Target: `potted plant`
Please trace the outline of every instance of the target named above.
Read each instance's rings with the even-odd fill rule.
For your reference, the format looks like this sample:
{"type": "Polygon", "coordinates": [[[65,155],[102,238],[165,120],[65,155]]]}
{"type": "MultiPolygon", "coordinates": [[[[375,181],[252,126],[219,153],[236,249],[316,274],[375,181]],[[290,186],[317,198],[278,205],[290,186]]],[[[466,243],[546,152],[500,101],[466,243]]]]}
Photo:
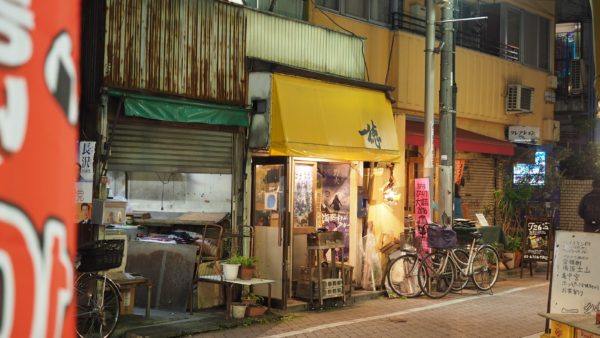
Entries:
{"type": "Polygon", "coordinates": [[[522,242],[520,236],[508,236],[507,243],[504,254],[505,257],[510,259],[506,264],[509,269],[515,268],[520,266],[521,257],[522,255],[521,250],[522,242]]]}
{"type": "Polygon", "coordinates": [[[249,317],[254,317],[262,315],[267,311],[267,307],[262,305],[263,297],[259,295],[255,294],[251,292],[247,292],[241,299],[241,303],[247,305],[245,314],[249,317]]]}
{"type": "Polygon", "coordinates": [[[224,261],[222,265],[223,269],[224,279],[228,280],[232,280],[237,279],[238,274],[241,263],[243,257],[241,256],[233,255],[228,259],[224,261]]]}
{"type": "Polygon", "coordinates": [[[262,303],[263,299],[263,297],[254,293],[250,292],[248,292],[243,295],[241,299],[241,303],[249,305],[258,304],[262,303]]]}
{"type": "Polygon", "coordinates": [[[240,278],[244,280],[249,280],[253,278],[253,275],[256,269],[255,265],[256,261],[257,260],[253,257],[240,256],[240,261],[241,266],[240,273],[240,278]]]}

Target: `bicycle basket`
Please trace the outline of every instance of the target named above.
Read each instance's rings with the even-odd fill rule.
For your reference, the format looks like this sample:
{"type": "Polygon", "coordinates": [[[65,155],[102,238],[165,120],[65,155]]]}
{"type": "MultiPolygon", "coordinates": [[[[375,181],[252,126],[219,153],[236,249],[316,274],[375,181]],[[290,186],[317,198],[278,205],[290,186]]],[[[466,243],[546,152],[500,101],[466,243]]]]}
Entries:
{"type": "Polygon", "coordinates": [[[451,248],[456,245],[457,241],[457,236],[455,231],[449,228],[444,228],[436,224],[428,224],[427,230],[428,240],[428,246],[432,248],[441,249],[451,248]]]}
{"type": "Polygon", "coordinates": [[[120,266],[122,261],[124,249],[124,240],[101,240],[79,249],[80,260],[80,264],[77,271],[84,272],[91,272],[111,269],[120,266]]]}

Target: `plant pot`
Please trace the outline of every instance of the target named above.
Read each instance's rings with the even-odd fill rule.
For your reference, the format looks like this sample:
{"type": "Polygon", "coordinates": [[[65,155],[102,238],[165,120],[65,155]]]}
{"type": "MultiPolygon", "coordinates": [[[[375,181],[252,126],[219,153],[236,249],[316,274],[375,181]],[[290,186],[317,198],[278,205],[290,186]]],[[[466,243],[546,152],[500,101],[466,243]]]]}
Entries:
{"type": "Polygon", "coordinates": [[[232,318],[237,319],[243,319],[245,316],[247,305],[244,305],[240,303],[235,303],[233,304],[232,305],[232,318]]]}
{"type": "Polygon", "coordinates": [[[507,261],[506,264],[506,265],[508,269],[512,269],[515,268],[515,259],[516,253],[514,252],[504,252],[504,257],[511,259],[507,261]]]}
{"type": "Polygon", "coordinates": [[[518,267],[520,267],[522,262],[523,254],[521,251],[516,251],[515,254],[515,265],[514,263],[515,268],[518,267]]]}
{"type": "Polygon", "coordinates": [[[242,298],[241,301],[242,304],[251,305],[255,305],[257,303],[257,299],[254,299],[242,298]]]}
{"type": "Polygon", "coordinates": [[[256,266],[241,266],[240,271],[240,278],[244,280],[249,280],[253,278],[253,275],[256,268],[254,267],[256,266]]]}
{"type": "Polygon", "coordinates": [[[224,279],[227,280],[233,280],[237,279],[238,273],[238,272],[240,265],[238,264],[232,264],[224,263],[222,264],[223,268],[224,279]]]}
{"type": "Polygon", "coordinates": [[[267,308],[266,306],[258,305],[251,305],[246,308],[246,316],[253,317],[260,316],[264,314],[266,312],[267,308]]]}

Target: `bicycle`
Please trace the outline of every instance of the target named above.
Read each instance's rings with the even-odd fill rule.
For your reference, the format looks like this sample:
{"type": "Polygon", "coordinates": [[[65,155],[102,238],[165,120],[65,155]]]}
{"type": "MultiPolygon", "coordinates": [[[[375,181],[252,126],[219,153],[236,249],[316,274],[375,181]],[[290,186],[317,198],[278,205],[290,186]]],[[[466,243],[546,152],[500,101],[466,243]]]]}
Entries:
{"type": "MultiPolygon", "coordinates": [[[[420,239],[415,236],[415,230],[412,226],[412,219],[409,215],[405,220],[407,227],[404,234],[404,244],[400,248],[389,255],[390,262],[388,264],[386,271],[386,279],[390,287],[398,296],[410,298],[416,297],[420,295],[422,291],[417,280],[422,257],[424,257],[426,253],[423,251],[420,239]]],[[[421,239],[424,233],[424,227],[420,227],[421,239]]]]}
{"type": "Polygon", "coordinates": [[[105,274],[98,274],[99,271],[111,269],[120,266],[123,256],[124,240],[103,240],[97,241],[86,247],[80,248],[77,269],[79,274],[75,284],[77,303],[77,315],[76,334],[82,338],[107,338],[113,333],[119,319],[121,296],[118,286],[105,274]]]}
{"type": "Polygon", "coordinates": [[[470,279],[478,290],[485,291],[491,289],[497,281],[499,270],[499,257],[497,252],[494,247],[488,244],[476,245],[477,241],[483,236],[478,232],[471,233],[472,241],[468,254],[465,249],[457,248],[440,248],[423,258],[422,263],[422,267],[419,271],[418,280],[423,292],[431,298],[440,298],[446,295],[451,291],[461,291],[468,283],[470,279]]]}

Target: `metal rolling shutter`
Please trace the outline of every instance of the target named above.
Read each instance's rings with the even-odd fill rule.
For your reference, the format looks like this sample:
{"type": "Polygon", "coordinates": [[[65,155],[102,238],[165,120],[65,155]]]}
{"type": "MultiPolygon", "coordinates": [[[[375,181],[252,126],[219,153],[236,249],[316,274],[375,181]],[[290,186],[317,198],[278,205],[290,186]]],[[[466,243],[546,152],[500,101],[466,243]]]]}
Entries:
{"type": "MultiPolygon", "coordinates": [[[[495,175],[496,165],[494,158],[480,158],[478,159],[471,159],[466,161],[465,180],[465,185],[461,188],[462,201],[462,205],[468,207],[468,214],[463,215],[466,218],[476,220],[475,213],[483,213],[485,208],[490,208],[493,213],[494,199],[494,192],[496,189],[495,175]]],[[[488,222],[492,225],[493,220],[490,215],[488,222]]]]}
{"type": "Polygon", "coordinates": [[[108,162],[108,169],[120,171],[165,172],[210,173],[219,173],[228,174],[232,173],[233,134],[229,132],[200,130],[187,127],[168,126],[157,124],[139,124],[124,120],[120,120],[115,128],[112,138],[111,150],[108,162]]]}

